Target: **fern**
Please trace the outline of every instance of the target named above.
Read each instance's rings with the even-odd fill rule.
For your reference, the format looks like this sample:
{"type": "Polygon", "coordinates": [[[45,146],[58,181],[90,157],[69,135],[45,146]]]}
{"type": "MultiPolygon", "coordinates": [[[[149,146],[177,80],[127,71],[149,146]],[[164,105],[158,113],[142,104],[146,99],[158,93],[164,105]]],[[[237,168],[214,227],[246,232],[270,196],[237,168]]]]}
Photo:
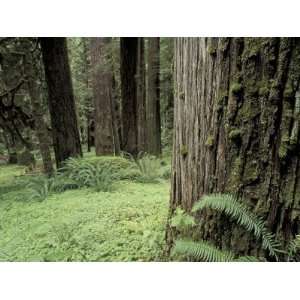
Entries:
{"type": "Polygon", "coordinates": [[[171,220],[171,226],[174,227],[175,227],[180,230],[181,229],[186,229],[196,225],[196,223],[194,217],[187,214],[184,210],[179,207],[177,207],[175,211],[174,215],[171,220]]]}
{"type": "Polygon", "coordinates": [[[297,262],[298,258],[298,253],[300,249],[300,235],[297,235],[294,239],[290,241],[287,247],[288,260],[291,261],[295,259],[296,259],[297,262]]]}
{"type": "Polygon", "coordinates": [[[237,258],[233,261],[238,262],[258,262],[264,260],[262,259],[259,260],[257,257],[251,256],[241,256],[237,258]]]}
{"type": "Polygon", "coordinates": [[[35,199],[39,201],[43,201],[44,200],[49,196],[52,191],[53,179],[41,176],[36,176],[38,177],[33,177],[27,185],[28,189],[29,187],[30,195],[30,199],[35,199]]]}
{"type": "Polygon", "coordinates": [[[160,172],[160,161],[156,158],[152,156],[140,152],[137,157],[137,158],[133,160],[138,169],[140,173],[140,176],[138,177],[138,181],[143,182],[153,183],[158,181],[161,175],[160,172]]]}
{"type": "Polygon", "coordinates": [[[253,213],[249,209],[247,206],[237,200],[234,196],[225,194],[214,194],[202,197],[201,201],[197,202],[194,206],[192,211],[196,212],[205,208],[210,208],[216,210],[225,214],[230,217],[240,225],[245,227],[248,232],[253,232],[256,238],[260,238],[262,241],[262,245],[263,249],[268,250],[270,255],[274,257],[278,260],[278,253],[283,252],[279,249],[280,245],[279,242],[276,241],[273,234],[268,231],[264,224],[263,220],[258,217],[253,213]]]}
{"type": "Polygon", "coordinates": [[[173,250],[173,255],[176,254],[183,255],[193,259],[197,261],[212,262],[257,262],[259,261],[256,257],[252,256],[244,256],[236,257],[234,253],[230,251],[226,250],[221,250],[207,242],[203,241],[203,240],[195,242],[191,240],[179,239],[175,243],[173,250]]]}
{"type": "Polygon", "coordinates": [[[175,242],[175,245],[172,252],[175,254],[180,254],[189,257],[198,261],[213,262],[227,262],[234,261],[234,254],[229,251],[224,251],[219,249],[205,241],[201,241],[195,242],[191,240],[180,239],[175,242]]]}
{"type": "Polygon", "coordinates": [[[95,188],[96,192],[103,191],[111,191],[114,178],[112,169],[110,163],[103,164],[97,163],[92,163],[79,159],[70,158],[65,165],[61,170],[70,180],[74,182],[80,187],[85,187],[83,186],[95,188]]]}

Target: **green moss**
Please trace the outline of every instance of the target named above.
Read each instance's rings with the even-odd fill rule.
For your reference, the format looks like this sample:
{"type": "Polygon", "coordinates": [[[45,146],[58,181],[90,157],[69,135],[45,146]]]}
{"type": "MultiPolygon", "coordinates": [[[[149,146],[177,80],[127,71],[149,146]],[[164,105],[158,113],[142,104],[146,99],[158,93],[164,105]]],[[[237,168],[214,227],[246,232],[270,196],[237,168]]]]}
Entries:
{"type": "Polygon", "coordinates": [[[257,38],[245,38],[245,46],[243,54],[243,60],[252,59],[250,58],[256,57],[259,53],[262,46],[262,42],[261,39],[257,38]]]}
{"type": "Polygon", "coordinates": [[[234,129],[230,131],[229,134],[229,139],[234,140],[236,140],[240,138],[242,134],[242,130],[238,129],[234,129]]]}
{"type": "Polygon", "coordinates": [[[257,180],[259,175],[258,168],[258,166],[257,161],[252,161],[247,165],[246,165],[243,178],[244,182],[248,184],[257,180]]]}
{"type": "Polygon", "coordinates": [[[217,106],[217,111],[219,112],[223,110],[224,106],[225,103],[228,97],[228,92],[226,91],[220,91],[218,97],[216,98],[217,106]]]}
{"type": "Polygon", "coordinates": [[[240,92],[242,91],[242,84],[235,82],[237,83],[233,83],[231,86],[230,90],[233,95],[237,95],[241,93],[240,92]]]}
{"type": "Polygon", "coordinates": [[[264,87],[260,87],[258,92],[260,96],[262,96],[267,97],[269,93],[269,88],[266,86],[262,86],[264,87]]]}
{"type": "Polygon", "coordinates": [[[284,90],[284,95],[283,93],[284,98],[292,98],[294,96],[294,92],[293,89],[291,85],[287,85],[284,90]]]}
{"type": "Polygon", "coordinates": [[[231,171],[228,182],[228,187],[227,187],[229,192],[236,191],[238,188],[240,184],[240,178],[241,164],[242,162],[240,157],[237,157],[233,163],[231,170],[231,171]]]}
{"type": "Polygon", "coordinates": [[[212,147],[214,144],[214,140],[213,136],[209,135],[207,138],[206,143],[205,141],[205,146],[210,147],[212,147]]]}
{"type": "Polygon", "coordinates": [[[212,56],[216,56],[217,52],[216,47],[215,47],[211,45],[207,48],[209,49],[207,50],[210,55],[212,56]]]}
{"type": "Polygon", "coordinates": [[[184,157],[186,157],[188,153],[188,149],[186,145],[182,145],[180,151],[181,155],[184,157]]]}
{"type": "Polygon", "coordinates": [[[279,147],[278,154],[280,159],[285,159],[289,150],[289,136],[286,136],[286,135],[281,138],[281,142],[279,147]]]}

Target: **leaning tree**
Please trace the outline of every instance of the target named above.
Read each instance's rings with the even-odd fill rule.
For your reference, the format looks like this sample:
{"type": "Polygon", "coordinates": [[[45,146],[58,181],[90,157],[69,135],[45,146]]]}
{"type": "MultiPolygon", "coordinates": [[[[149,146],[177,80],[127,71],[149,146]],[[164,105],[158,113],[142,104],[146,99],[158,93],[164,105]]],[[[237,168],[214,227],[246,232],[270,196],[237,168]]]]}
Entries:
{"type": "MultiPolygon", "coordinates": [[[[172,171],[172,186],[170,208],[171,215],[178,205],[189,212],[194,204],[202,195],[218,192],[235,194],[245,201],[256,213],[264,219],[269,229],[281,240],[286,243],[299,233],[300,225],[300,143],[299,138],[300,126],[300,39],[294,38],[177,38],[175,42],[175,86],[174,137],[172,171]]],[[[230,222],[227,218],[212,211],[208,210],[197,216],[201,221],[196,234],[199,238],[212,240],[219,248],[233,248],[241,254],[260,255],[262,251],[259,243],[230,222]]],[[[167,236],[171,244],[173,238],[170,229],[167,236]]]]}

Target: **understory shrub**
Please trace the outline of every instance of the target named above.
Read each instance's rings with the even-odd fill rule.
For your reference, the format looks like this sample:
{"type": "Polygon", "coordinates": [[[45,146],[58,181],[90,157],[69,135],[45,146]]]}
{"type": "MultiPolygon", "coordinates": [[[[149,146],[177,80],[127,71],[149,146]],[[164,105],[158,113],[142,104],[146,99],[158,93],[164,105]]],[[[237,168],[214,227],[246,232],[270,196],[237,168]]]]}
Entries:
{"type": "Polygon", "coordinates": [[[133,179],[137,181],[137,182],[146,183],[156,183],[160,181],[163,177],[163,175],[161,165],[161,161],[157,158],[148,154],[140,152],[137,156],[138,157],[133,157],[132,155],[128,154],[126,154],[129,159],[133,164],[132,166],[125,171],[125,173],[130,172],[126,174],[132,174],[131,179],[133,179]]]}

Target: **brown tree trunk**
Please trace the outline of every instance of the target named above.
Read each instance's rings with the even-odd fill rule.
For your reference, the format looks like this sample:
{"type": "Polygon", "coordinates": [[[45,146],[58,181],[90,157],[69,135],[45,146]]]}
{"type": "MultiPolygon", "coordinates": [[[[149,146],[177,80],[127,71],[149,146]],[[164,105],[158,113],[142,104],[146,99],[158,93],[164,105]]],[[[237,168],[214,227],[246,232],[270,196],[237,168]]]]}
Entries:
{"type": "Polygon", "coordinates": [[[45,121],[43,117],[43,111],[41,105],[41,96],[37,81],[38,74],[33,65],[35,62],[31,58],[29,52],[25,59],[24,69],[26,73],[27,84],[29,96],[31,101],[32,111],[35,123],[35,130],[38,141],[44,169],[44,171],[49,177],[53,172],[53,166],[50,149],[50,141],[47,126],[45,121]]]}
{"type": "Polygon", "coordinates": [[[69,64],[68,57],[66,39],[64,38],[40,38],[44,65],[49,97],[49,108],[50,112],[53,136],[55,155],[57,167],[61,167],[63,161],[70,157],[82,156],[82,153],[78,128],[77,119],[69,64]]]}
{"type": "Polygon", "coordinates": [[[144,38],[138,38],[137,55],[137,67],[135,79],[136,79],[136,91],[137,89],[136,95],[137,99],[136,101],[137,107],[136,112],[137,110],[137,131],[138,129],[137,144],[138,152],[147,152],[146,129],[146,98],[145,75],[145,70],[144,47],[144,38]]]}
{"type": "Polygon", "coordinates": [[[91,91],[90,84],[91,86],[90,79],[90,69],[91,71],[90,61],[89,40],[86,38],[82,38],[81,40],[83,44],[83,63],[84,61],[83,71],[85,79],[85,83],[87,94],[86,92],[85,105],[86,129],[87,141],[86,139],[87,145],[87,151],[89,152],[91,151],[91,147],[94,146],[93,129],[93,121],[94,123],[92,109],[93,109],[92,98],[90,94],[90,89],[91,91]]]}
{"type": "Polygon", "coordinates": [[[159,76],[160,70],[160,38],[148,38],[148,73],[147,108],[147,130],[148,152],[154,155],[161,155],[161,130],[160,107],[160,80],[159,76]]]}
{"type": "MultiPolygon", "coordinates": [[[[265,220],[269,229],[280,239],[287,242],[300,232],[300,143],[299,139],[300,97],[299,83],[300,75],[300,40],[296,38],[177,38],[175,44],[175,119],[172,173],[171,212],[179,205],[188,211],[202,195],[216,192],[237,194],[252,207],[255,212],[265,220]]],[[[225,218],[207,210],[200,218],[199,237],[212,241],[218,246],[224,248],[232,248],[240,254],[260,255],[262,251],[259,243],[232,224],[225,218]]]]}
{"type": "Polygon", "coordinates": [[[121,107],[122,133],[122,144],[121,149],[126,152],[130,153],[133,155],[137,155],[138,151],[138,138],[137,115],[137,96],[136,79],[135,79],[137,67],[137,60],[138,38],[120,38],[120,61],[121,83],[121,96],[122,100],[121,107]]]}
{"type": "Polygon", "coordinates": [[[111,38],[91,38],[91,60],[93,71],[93,88],[95,112],[95,142],[96,154],[99,155],[116,154],[116,144],[118,144],[118,138],[115,134],[114,125],[115,120],[114,117],[113,99],[112,90],[112,67],[108,58],[108,48],[111,43],[111,38]]]}

